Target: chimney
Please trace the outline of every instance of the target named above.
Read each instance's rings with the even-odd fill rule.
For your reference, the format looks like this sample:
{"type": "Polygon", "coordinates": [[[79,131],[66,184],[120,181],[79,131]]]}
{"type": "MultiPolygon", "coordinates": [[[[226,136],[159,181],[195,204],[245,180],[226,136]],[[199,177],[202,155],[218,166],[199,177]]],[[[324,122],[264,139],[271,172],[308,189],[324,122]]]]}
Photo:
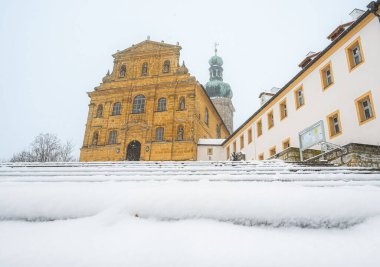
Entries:
{"type": "Polygon", "coordinates": [[[360,9],[355,8],[354,10],[349,13],[351,14],[349,14],[354,21],[358,19],[360,17],[366,12],[360,9]]]}

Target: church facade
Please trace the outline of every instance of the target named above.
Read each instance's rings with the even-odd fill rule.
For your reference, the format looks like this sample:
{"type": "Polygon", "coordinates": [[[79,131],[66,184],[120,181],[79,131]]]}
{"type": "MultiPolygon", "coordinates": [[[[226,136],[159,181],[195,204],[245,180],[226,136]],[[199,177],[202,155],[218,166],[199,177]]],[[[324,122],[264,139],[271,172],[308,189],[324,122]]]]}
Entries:
{"type": "Polygon", "coordinates": [[[90,101],[83,145],[80,156],[80,161],[106,161],[139,160],[151,161],[160,160],[172,161],[197,159],[197,144],[199,139],[218,138],[228,138],[229,130],[202,85],[189,72],[184,63],[179,64],[181,46],[147,40],[114,54],[114,64],[112,72],[107,74],[100,85],[93,91],[88,93],[90,101]]]}

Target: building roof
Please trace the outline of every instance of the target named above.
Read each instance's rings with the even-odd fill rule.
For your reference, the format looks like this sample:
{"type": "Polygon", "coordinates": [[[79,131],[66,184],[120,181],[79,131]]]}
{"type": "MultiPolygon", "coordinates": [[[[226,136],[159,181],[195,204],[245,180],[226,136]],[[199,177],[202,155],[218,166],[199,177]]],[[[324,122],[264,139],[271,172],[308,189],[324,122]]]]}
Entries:
{"type": "Polygon", "coordinates": [[[304,73],[316,62],[341,40],[345,36],[352,30],[362,21],[374,11],[376,7],[377,10],[380,4],[380,0],[375,1],[377,2],[371,2],[368,6],[369,9],[360,17],[352,24],[349,27],[346,31],[345,31],[327,46],[323,51],[319,52],[317,56],[312,59],[312,61],[299,72],[284,86],[270,99],[264,104],[255,112],[225,140],[222,145],[224,145],[230,140],[247,124],[258,114],[270,104],[285,90],[298,78],[304,73]]]}
{"type": "Polygon", "coordinates": [[[225,139],[199,139],[198,141],[198,145],[206,145],[221,146],[225,139]]]}
{"type": "Polygon", "coordinates": [[[353,21],[350,22],[342,24],[335,28],[333,32],[328,35],[327,38],[328,39],[332,41],[336,38],[351,25],[355,22],[353,21]]]}

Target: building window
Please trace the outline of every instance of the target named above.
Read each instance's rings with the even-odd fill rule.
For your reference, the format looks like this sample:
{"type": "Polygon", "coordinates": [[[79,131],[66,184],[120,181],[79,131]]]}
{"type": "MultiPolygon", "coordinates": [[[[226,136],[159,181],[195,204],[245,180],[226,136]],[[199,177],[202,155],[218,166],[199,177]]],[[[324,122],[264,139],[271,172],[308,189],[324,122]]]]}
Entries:
{"type": "Polygon", "coordinates": [[[244,137],[243,133],[240,137],[240,149],[243,149],[244,147],[244,137]]]}
{"type": "Polygon", "coordinates": [[[221,125],[218,124],[216,127],[216,136],[218,139],[221,138],[221,125]]]}
{"type": "Polygon", "coordinates": [[[182,96],[179,100],[179,110],[185,110],[185,98],[183,97],[182,96]]]}
{"type": "Polygon", "coordinates": [[[233,152],[236,153],[236,147],[237,149],[236,145],[236,141],[234,141],[233,144],[233,152]]]}
{"type": "Polygon", "coordinates": [[[359,123],[361,125],[374,119],[375,119],[376,116],[371,92],[368,92],[355,100],[359,123]]]}
{"type": "Polygon", "coordinates": [[[95,146],[98,144],[99,134],[97,130],[96,132],[94,132],[92,141],[92,145],[95,146]]]}
{"type": "Polygon", "coordinates": [[[230,158],[230,146],[228,146],[226,150],[226,156],[228,157],[226,157],[228,161],[230,158]]]}
{"type": "Polygon", "coordinates": [[[163,69],[163,73],[169,73],[170,71],[170,62],[171,61],[167,60],[164,62],[163,69]]]}
{"type": "Polygon", "coordinates": [[[163,127],[159,127],[157,128],[156,129],[156,141],[163,141],[164,139],[164,129],[163,127]]]}
{"type": "Polygon", "coordinates": [[[139,95],[135,97],[133,103],[133,109],[132,113],[137,114],[146,112],[145,111],[145,96],[143,95],[139,95]]]}
{"type": "Polygon", "coordinates": [[[209,123],[209,113],[207,108],[205,108],[205,114],[204,121],[207,126],[209,123]]]}
{"type": "Polygon", "coordinates": [[[268,129],[272,129],[270,128],[274,127],[274,118],[273,111],[270,111],[267,115],[268,125],[268,129]]]}
{"type": "Polygon", "coordinates": [[[331,63],[330,61],[327,65],[320,70],[320,73],[322,85],[323,90],[327,89],[329,87],[334,83],[333,75],[332,70],[331,63]]]}
{"type": "Polygon", "coordinates": [[[110,131],[109,134],[108,144],[116,144],[117,138],[117,131],[113,130],[114,131],[110,131]]]}
{"type": "Polygon", "coordinates": [[[350,71],[357,67],[359,65],[364,62],[364,56],[361,44],[360,37],[359,37],[346,48],[346,54],[350,71]]]}
{"type": "Polygon", "coordinates": [[[101,118],[103,113],[103,105],[99,104],[101,105],[98,105],[96,113],[96,118],[101,118]]]}
{"type": "Polygon", "coordinates": [[[335,111],[335,112],[327,116],[328,127],[329,129],[329,134],[330,138],[336,137],[342,133],[341,121],[340,120],[340,115],[339,111],[335,111]]]}
{"type": "Polygon", "coordinates": [[[213,154],[213,148],[208,148],[207,151],[207,155],[212,156],[213,154]]]}
{"type": "Polygon", "coordinates": [[[259,153],[258,160],[264,160],[264,153],[261,153],[260,155],[259,153]]]}
{"type": "Polygon", "coordinates": [[[157,110],[160,112],[162,111],[166,111],[166,98],[160,98],[158,101],[158,106],[157,110]]]}
{"type": "Polygon", "coordinates": [[[256,123],[257,131],[257,137],[260,137],[262,134],[262,120],[260,120],[256,123]]]}
{"type": "Polygon", "coordinates": [[[252,129],[250,129],[252,128],[248,129],[248,143],[249,145],[252,141],[252,136],[253,138],[252,133],[252,129]]]}
{"type": "Polygon", "coordinates": [[[126,75],[126,65],[122,65],[120,68],[119,75],[120,78],[124,78],[126,75]]]}
{"type": "Polygon", "coordinates": [[[184,140],[184,128],[181,124],[179,127],[178,125],[177,134],[177,140],[180,141],[184,140]]]}
{"type": "Polygon", "coordinates": [[[290,138],[285,139],[282,143],[282,146],[283,150],[284,150],[290,147],[290,138]]]}
{"type": "Polygon", "coordinates": [[[269,151],[269,153],[270,157],[274,157],[272,156],[276,155],[276,146],[272,147],[269,151]]]}
{"type": "Polygon", "coordinates": [[[148,75],[148,63],[146,62],[144,62],[142,66],[141,75],[144,76],[148,75]]]}
{"type": "Polygon", "coordinates": [[[295,95],[296,109],[297,109],[301,107],[305,104],[304,96],[303,87],[301,87],[295,91],[295,95]]]}
{"type": "Polygon", "coordinates": [[[119,102],[115,103],[114,102],[112,113],[113,116],[118,115],[122,114],[121,113],[121,103],[119,102]]]}
{"type": "Polygon", "coordinates": [[[280,103],[279,107],[280,105],[280,119],[282,120],[288,116],[288,111],[286,101],[286,99],[285,99],[280,103]]]}

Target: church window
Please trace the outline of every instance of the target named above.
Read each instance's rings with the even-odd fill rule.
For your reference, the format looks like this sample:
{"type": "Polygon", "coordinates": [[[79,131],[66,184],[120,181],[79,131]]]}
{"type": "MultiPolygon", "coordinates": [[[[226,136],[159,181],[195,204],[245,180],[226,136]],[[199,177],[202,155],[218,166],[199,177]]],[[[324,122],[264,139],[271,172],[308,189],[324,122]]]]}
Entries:
{"type": "Polygon", "coordinates": [[[272,129],[270,128],[274,127],[274,118],[273,111],[270,111],[267,115],[268,125],[268,129],[272,129]]]}
{"type": "Polygon", "coordinates": [[[164,62],[163,69],[163,73],[169,73],[170,71],[170,62],[171,61],[167,60],[164,62]]]}
{"type": "Polygon", "coordinates": [[[221,125],[218,124],[216,128],[216,135],[218,139],[221,138],[221,125]]]}
{"type": "Polygon", "coordinates": [[[156,141],[163,141],[164,139],[164,129],[163,127],[159,127],[157,128],[156,129],[156,141]]]}
{"type": "Polygon", "coordinates": [[[205,114],[204,121],[206,124],[207,126],[209,123],[209,115],[208,110],[209,109],[205,108],[205,114]]]}
{"type": "Polygon", "coordinates": [[[286,99],[284,99],[280,104],[280,119],[282,120],[288,116],[288,112],[287,108],[286,99]]]}
{"type": "Polygon", "coordinates": [[[166,98],[160,98],[158,101],[158,106],[157,111],[161,112],[162,111],[166,111],[166,98]]]}
{"type": "Polygon", "coordinates": [[[342,133],[342,129],[340,120],[340,116],[339,111],[335,111],[335,112],[327,116],[328,127],[329,129],[329,134],[330,138],[332,138],[342,133]]]}
{"type": "Polygon", "coordinates": [[[352,70],[359,65],[364,62],[364,56],[362,50],[361,44],[360,37],[358,38],[346,48],[346,54],[348,61],[349,68],[350,72],[352,70]]]}
{"type": "Polygon", "coordinates": [[[300,108],[301,107],[305,104],[303,89],[302,85],[300,88],[295,91],[295,97],[296,105],[296,109],[300,108]]]}
{"type": "Polygon", "coordinates": [[[95,146],[98,144],[98,140],[99,134],[97,130],[96,132],[94,132],[92,141],[92,145],[95,146]]]}
{"type": "Polygon", "coordinates": [[[126,65],[122,65],[119,72],[119,77],[122,78],[126,76],[126,65]]]}
{"type": "Polygon", "coordinates": [[[324,91],[326,89],[329,87],[334,83],[333,75],[331,66],[331,62],[330,61],[327,65],[320,70],[320,74],[322,83],[322,87],[324,91]]]}
{"type": "Polygon", "coordinates": [[[136,114],[140,113],[144,113],[145,111],[145,96],[143,95],[139,95],[135,97],[133,103],[133,109],[132,113],[136,114]]]}
{"type": "Polygon", "coordinates": [[[115,103],[114,102],[112,113],[113,116],[118,115],[122,114],[121,113],[121,103],[119,102],[115,103]]]}
{"type": "Polygon", "coordinates": [[[179,100],[179,110],[185,110],[185,98],[183,97],[182,96],[179,100]]]}
{"type": "Polygon", "coordinates": [[[178,125],[177,134],[177,140],[180,141],[184,140],[184,128],[181,124],[179,127],[178,125]]]}
{"type": "Polygon", "coordinates": [[[249,145],[252,141],[252,136],[253,138],[252,133],[252,129],[250,129],[252,128],[248,129],[248,143],[249,145]]]}
{"type": "Polygon", "coordinates": [[[114,131],[110,131],[109,134],[108,144],[116,144],[117,138],[117,131],[113,130],[114,131]]]}
{"type": "Polygon", "coordinates": [[[260,137],[262,134],[262,120],[260,120],[256,123],[257,131],[257,137],[260,137]]]}
{"type": "Polygon", "coordinates": [[[99,104],[101,105],[98,105],[96,113],[96,118],[98,118],[102,117],[103,113],[103,105],[99,104]]]}
{"type": "Polygon", "coordinates": [[[372,120],[376,118],[373,101],[371,92],[367,92],[367,93],[357,99],[356,100],[356,106],[359,122],[360,126],[361,125],[372,120]]]}
{"type": "Polygon", "coordinates": [[[141,75],[143,76],[148,75],[148,63],[146,62],[144,62],[142,66],[141,75]]]}

